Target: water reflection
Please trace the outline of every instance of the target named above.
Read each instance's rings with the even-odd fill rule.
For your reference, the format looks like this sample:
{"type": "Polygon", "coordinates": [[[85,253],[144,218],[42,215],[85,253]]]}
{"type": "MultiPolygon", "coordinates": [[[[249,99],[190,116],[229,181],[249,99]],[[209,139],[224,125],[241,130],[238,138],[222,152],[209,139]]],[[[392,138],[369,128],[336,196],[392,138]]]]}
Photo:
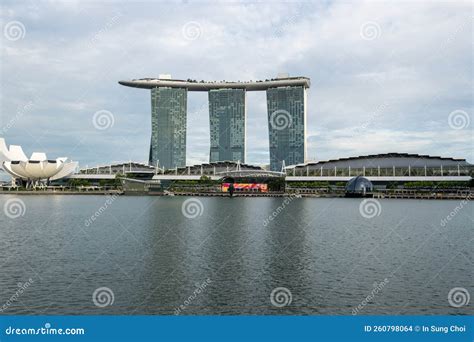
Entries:
{"type": "MultiPolygon", "coordinates": [[[[5,216],[0,216],[0,300],[6,303],[15,292],[19,283],[31,278],[35,281],[22,296],[8,306],[4,314],[174,314],[177,307],[184,306],[179,314],[348,314],[371,292],[374,283],[388,277],[389,281],[376,298],[363,309],[362,314],[468,314],[468,308],[451,308],[445,297],[453,286],[462,286],[474,293],[470,261],[473,256],[471,243],[473,235],[471,217],[473,208],[471,203],[450,222],[449,229],[440,227],[439,222],[454,208],[452,201],[383,201],[381,215],[372,219],[363,218],[359,212],[360,201],[356,199],[319,199],[297,198],[285,203],[284,198],[196,198],[202,206],[202,212],[194,218],[183,216],[182,208],[187,198],[135,197],[119,197],[88,226],[84,223],[104,205],[105,196],[22,196],[27,209],[25,216],[13,220],[5,216]],[[115,298],[113,305],[103,308],[94,306],[91,296],[95,289],[105,286],[112,290],[115,298]],[[291,291],[292,303],[279,309],[270,303],[270,294],[276,287],[284,287],[291,291]]],[[[1,206],[9,196],[1,196],[1,206]]]]}

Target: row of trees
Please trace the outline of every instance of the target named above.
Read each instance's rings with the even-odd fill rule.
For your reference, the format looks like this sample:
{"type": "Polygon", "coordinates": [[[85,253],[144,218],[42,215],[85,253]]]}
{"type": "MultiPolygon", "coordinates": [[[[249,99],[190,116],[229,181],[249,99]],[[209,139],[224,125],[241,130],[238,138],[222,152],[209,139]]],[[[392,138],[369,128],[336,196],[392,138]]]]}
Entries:
{"type": "MultiPolygon", "coordinates": [[[[67,183],[67,185],[74,188],[84,186],[89,186],[93,185],[89,180],[85,179],[69,179],[67,183]]],[[[116,179],[107,179],[99,180],[98,185],[98,186],[103,187],[117,187],[121,185],[121,182],[119,178],[114,178],[116,179]]]]}
{"type": "Polygon", "coordinates": [[[465,181],[449,182],[443,181],[445,182],[431,182],[427,181],[409,182],[404,183],[404,188],[413,189],[445,189],[464,188],[473,187],[474,185],[472,180],[470,181],[465,181]]]}

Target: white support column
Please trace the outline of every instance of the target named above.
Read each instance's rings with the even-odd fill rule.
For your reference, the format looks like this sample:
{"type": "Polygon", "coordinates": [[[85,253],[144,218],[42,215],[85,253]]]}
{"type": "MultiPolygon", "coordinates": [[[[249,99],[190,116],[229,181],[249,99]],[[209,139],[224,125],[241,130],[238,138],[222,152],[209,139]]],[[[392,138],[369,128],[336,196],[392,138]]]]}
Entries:
{"type": "Polygon", "coordinates": [[[216,168],[214,165],[213,170],[213,175],[217,174],[216,173],[216,168]]]}
{"type": "Polygon", "coordinates": [[[408,175],[410,178],[411,174],[411,167],[409,164],[408,169],[408,175]]]}
{"type": "MultiPolygon", "coordinates": [[[[308,178],[309,174],[309,166],[307,166],[306,169],[306,175],[308,178]]],[[[459,166],[458,164],[458,168],[459,170],[459,166]]]]}
{"type": "Polygon", "coordinates": [[[393,177],[395,177],[395,166],[393,166],[393,177]]]}
{"type": "Polygon", "coordinates": [[[378,177],[380,177],[380,167],[378,164],[378,177]]]}
{"type": "Polygon", "coordinates": [[[337,174],[337,168],[335,165],[334,170],[334,175],[336,178],[337,174]]]}
{"type": "Polygon", "coordinates": [[[443,166],[442,164],[440,168],[441,172],[441,176],[443,176],[443,166]]]}
{"type": "Polygon", "coordinates": [[[320,175],[322,178],[323,174],[323,168],[321,165],[320,171],[320,175]]]}
{"type": "Polygon", "coordinates": [[[351,175],[351,168],[350,164],[348,170],[349,174],[349,178],[351,175]]]}
{"type": "Polygon", "coordinates": [[[178,175],[178,169],[176,165],[175,170],[175,175],[178,175]]]}
{"type": "Polygon", "coordinates": [[[191,173],[190,170],[190,166],[188,166],[188,175],[192,174],[191,173]]]}
{"type": "Polygon", "coordinates": [[[457,164],[457,168],[458,176],[460,176],[460,166],[461,165],[457,164]]]}
{"type": "Polygon", "coordinates": [[[427,168],[425,164],[424,169],[424,176],[427,177],[427,168]]]}

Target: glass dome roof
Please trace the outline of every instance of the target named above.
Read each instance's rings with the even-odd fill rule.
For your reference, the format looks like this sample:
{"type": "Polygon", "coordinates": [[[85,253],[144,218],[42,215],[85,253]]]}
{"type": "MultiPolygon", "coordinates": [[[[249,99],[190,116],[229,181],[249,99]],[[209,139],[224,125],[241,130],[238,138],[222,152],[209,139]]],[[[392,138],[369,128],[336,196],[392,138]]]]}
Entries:
{"type": "Polygon", "coordinates": [[[346,192],[357,193],[363,193],[372,191],[373,187],[372,183],[366,178],[362,176],[358,176],[349,180],[346,185],[345,190],[346,192]]]}

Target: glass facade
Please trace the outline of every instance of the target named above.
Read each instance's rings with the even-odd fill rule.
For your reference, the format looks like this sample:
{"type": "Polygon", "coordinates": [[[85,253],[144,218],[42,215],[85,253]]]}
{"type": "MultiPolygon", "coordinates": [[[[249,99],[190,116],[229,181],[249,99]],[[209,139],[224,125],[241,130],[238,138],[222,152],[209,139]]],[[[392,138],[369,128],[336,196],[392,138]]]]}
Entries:
{"type": "Polygon", "coordinates": [[[305,162],[306,140],[305,126],[306,122],[306,89],[302,86],[289,87],[283,87],[271,88],[267,90],[267,105],[269,128],[270,164],[270,170],[275,171],[281,171],[283,160],[286,166],[305,162]]]}
{"type": "Polygon", "coordinates": [[[297,176],[302,177],[306,176],[313,177],[334,177],[338,176],[345,177],[361,176],[370,177],[421,177],[444,176],[472,176],[474,173],[474,168],[471,166],[462,165],[458,166],[443,166],[411,167],[407,166],[375,167],[369,163],[367,167],[357,167],[339,166],[335,167],[319,166],[302,166],[292,169],[287,169],[285,173],[289,176],[297,176]]]}
{"type": "Polygon", "coordinates": [[[168,169],[172,168],[185,166],[186,162],[186,130],[187,96],[187,89],[183,88],[167,88],[161,87],[151,89],[152,127],[152,132],[149,157],[150,165],[156,166],[158,160],[160,166],[168,169]]]}
{"type": "Polygon", "coordinates": [[[244,89],[219,89],[208,91],[209,101],[210,129],[210,162],[225,161],[238,161],[245,162],[245,132],[246,102],[245,104],[246,92],[244,89]]]}

